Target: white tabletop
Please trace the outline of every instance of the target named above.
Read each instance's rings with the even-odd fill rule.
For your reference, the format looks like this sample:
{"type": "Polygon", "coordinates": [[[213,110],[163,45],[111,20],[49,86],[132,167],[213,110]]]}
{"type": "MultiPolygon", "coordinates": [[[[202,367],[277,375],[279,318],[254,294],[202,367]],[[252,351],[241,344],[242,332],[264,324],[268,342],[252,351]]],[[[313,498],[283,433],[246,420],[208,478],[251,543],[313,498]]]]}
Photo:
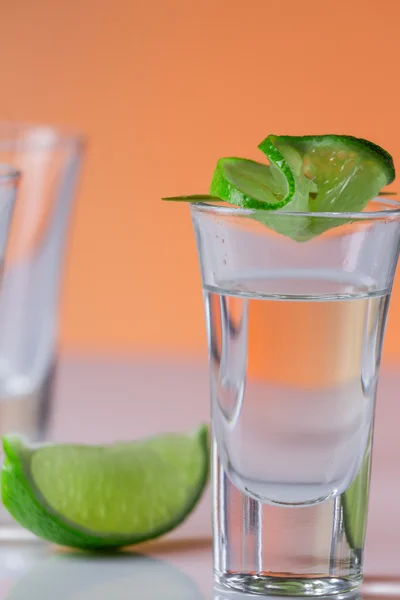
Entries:
{"type": "MultiPolygon", "coordinates": [[[[210,496],[208,491],[197,509],[181,527],[163,538],[117,555],[99,556],[64,551],[41,542],[6,544],[0,545],[0,600],[122,600],[134,598],[161,600],[168,598],[191,600],[223,600],[226,596],[212,591],[210,496]]],[[[63,359],[60,366],[51,433],[51,438],[57,441],[84,442],[107,442],[117,439],[130,439],[160,432],[189,429],[208,419],[208,381],[206,364],[187,361],[178,362],[106,359],[76,359],[63,359]]],[[[365,598],[400,598],[400,393],[400,372],[383,369],[378,396],[372,486],[366,557],[367,580],[364,594],[365,598]]]]}

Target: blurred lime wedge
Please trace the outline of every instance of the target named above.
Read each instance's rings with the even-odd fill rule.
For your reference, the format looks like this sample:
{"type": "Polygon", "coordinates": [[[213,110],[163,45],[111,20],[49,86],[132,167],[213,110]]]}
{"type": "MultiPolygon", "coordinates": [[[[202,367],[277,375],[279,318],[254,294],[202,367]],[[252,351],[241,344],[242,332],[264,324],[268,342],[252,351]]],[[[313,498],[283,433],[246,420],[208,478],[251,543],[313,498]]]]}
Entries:
{"type": "Polygon", "coordinates": [[[233,157],[222,158],[218,161],[210,187],[210,196],[191,196],[166,198],[172,200],[180,200],[189,202],[222,200],[239,207],[259,211],[250,217],[281,233],[298,241],[305,241],[326,230],[348,222],[351,218],[343,214],[343,219],[324,217],[286,215],[281,213],[352,213],[362,211],[370,200],[377,196],[382,188],[394,180],[395,172],[392,157],[381,147],[367,140],[343,135],[297,136],[282,136],[270,135],[258,145],[269,161],[268,165],[245,159],[233,157]]]}
{"type": "Polygon", "coordinates": [[[344,529],[349,546],[355,551],[363,549],[366,533],[368,502],[368,495],[370,479],[371,455],[371,446],[369,442],[367,451],[362,464],[358,473],[354,480],[342,496],[343,518],[344,529]]]}
{"type": "Polygon", "coordinates": [[[34,448],[25,445],[20,438],[13,436],[3,438],[5,457],[2,474],[2,498],[5,507],[20,524],[41,538],[62,545],[86,549],[109,548],[129,545],[156,537],[170,530],[182,522],[195,506],[205,487],[208,475],[208,429],[204,425],[190,435],[168,434],[130,443],[118,443],[108,446],[51,445],[34,448]]]}

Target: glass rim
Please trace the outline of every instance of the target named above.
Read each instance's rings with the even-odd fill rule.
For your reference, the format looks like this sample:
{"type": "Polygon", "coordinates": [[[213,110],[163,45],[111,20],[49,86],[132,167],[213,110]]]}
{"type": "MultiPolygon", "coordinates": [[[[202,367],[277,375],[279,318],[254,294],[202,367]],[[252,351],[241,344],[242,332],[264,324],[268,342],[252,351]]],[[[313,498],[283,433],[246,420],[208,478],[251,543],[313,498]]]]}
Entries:
{"type": "Polygon", "coordinates": [[[50,124],[37,122],[30,122],[6,120],[0,120],[0,152],[27,152],[35,150],[50,150],[61,147],[80,147],[84,145],[86,140],[84,135],[76,131],[50,124]]]}
{"type": "Polygon", "coordinates": [[[19,170],[7,164],[0,164],[0,185],[9,184],[16,184],[19,179],[21,174],[19,170]]]}
{"type": "Polygon", "coordinates": [[[328,212],[315,212],[307,211],[303,212],[287,211],[281,209],[268,211],[259,209],[246,209],[238,207],[220,205],[210,202],[196,202],[191,204],[191,209],[195,211],[213,214],[220,216],[246,217],[254,215],[269,213],[269,214],[280,217],[300,217],[342,219],[375,220],[385,218],[400,218],[400,202],[396,200],[384,197],[384,199],[378,195],[368,203],[367,208],[372,202],[377,203],[382,206],[381,210],[368,211],[328,212]]]}

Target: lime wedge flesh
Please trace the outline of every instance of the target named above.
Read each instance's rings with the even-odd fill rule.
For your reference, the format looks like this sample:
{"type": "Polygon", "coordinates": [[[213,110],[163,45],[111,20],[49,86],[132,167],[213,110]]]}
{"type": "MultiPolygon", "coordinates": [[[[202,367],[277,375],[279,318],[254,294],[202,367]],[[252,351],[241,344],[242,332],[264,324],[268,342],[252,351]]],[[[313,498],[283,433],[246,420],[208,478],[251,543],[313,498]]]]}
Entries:
{"type": "Polygon", "coordinates": [[[159,536],[181,523],[194,507],[202,494],[208,477],[208,429],[203,426],[190,435],[170,434],[130,443],[118,443],[108,446],[51,445],[34,448],[25,445],[20,438],[13,436],[3,438],[5,457],[2,474],[2,498],[4,506],[20,524],[41,538],[66,546],[91,549],[116,547],[133,544],[159,536]]]}

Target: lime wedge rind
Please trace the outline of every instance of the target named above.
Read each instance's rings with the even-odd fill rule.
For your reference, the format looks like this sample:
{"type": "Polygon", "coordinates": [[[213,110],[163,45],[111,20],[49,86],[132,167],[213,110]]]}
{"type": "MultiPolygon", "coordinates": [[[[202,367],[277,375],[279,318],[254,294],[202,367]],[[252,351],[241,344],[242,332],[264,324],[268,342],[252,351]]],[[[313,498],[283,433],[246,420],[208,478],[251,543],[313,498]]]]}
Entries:
{"type": "Polygon", "coordinates": [[[100,542],[97,537],[85,532],[79,532],[67,523],[61,520],[58,515],[52,514],[50,510],[44,508],[44,499],[39,499],[38,494],[34,494],[31,486],[22,464],[22,456],[19,452],[18,445],[13,443],[12,439],[3,438],[3,446],[5,457],[2,472],[2,501],[4,506],[18,523],[42,539],[66,546],[89,549],[98,548],[100,542]]]}
{"type": "MultiPolygon", "coordinates": [[[[41,493],[31,475],[31,469],[32,457],[36,450],[28,447],[16,436],[7,436],[3,438],[3,445],[5,456],[2,472],[2,500],[5,507],[18,523],[42,539],[64,546],[90,550],[108,549],[135,544],[158,537],[173,529],[183,522],[196,505],[202,494],[207,483],[209,470],[209,453],[208,430],[207,426],[202,426],[190,436],[202,456],[201,471],[195,485],[177,508],[174,516],[168,515],[165,521],[153,529],[150,525],[147,530],[138,534],[133,531],[126,531],[107,534],[92,531],[67,519],[51,507],[41,493]]],[[[157,449],[157,439],[153,438],[148,441],[157,449]]]]}

